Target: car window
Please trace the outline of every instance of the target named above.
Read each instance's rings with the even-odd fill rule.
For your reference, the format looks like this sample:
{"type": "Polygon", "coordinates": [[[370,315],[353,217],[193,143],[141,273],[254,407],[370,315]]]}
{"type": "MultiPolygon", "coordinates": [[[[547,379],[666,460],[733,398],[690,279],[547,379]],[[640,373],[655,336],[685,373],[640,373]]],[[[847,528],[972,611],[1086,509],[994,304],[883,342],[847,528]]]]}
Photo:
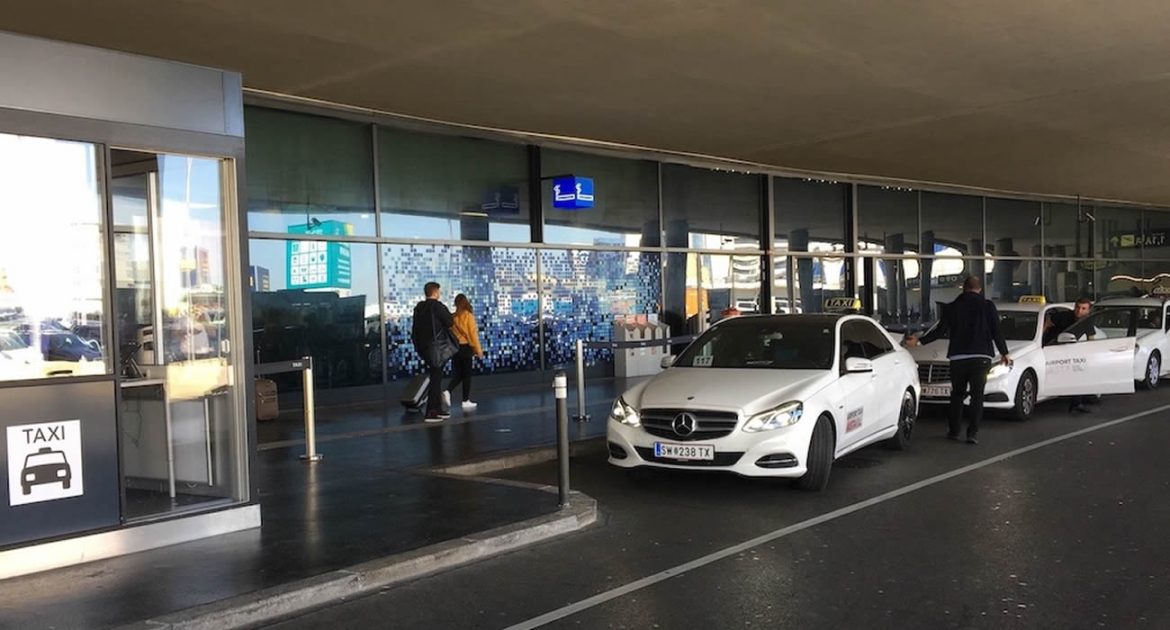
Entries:
{"type": "Polygon", "coordinates": [[[736,318],[724,322],[706,332],[683,352],[673,364],[678,367],[711,368],[798,369],[828,369],[832,367],[834,343],[833,322],[817,319],[736,318]]]}
{"type": "Polygon", "coordinates": [[[1039,312],[998,310],[1000,330],[1005,340],[1029,341],[1035,339],[1039,318],[1039,312]]]}
{"type": "Polygon", "coordinates": [[[1094,340],[1134,336],[1136,332],[1136,321],[1139,307],[1113,307],[1101,309],[1088,315],[1070,326],[1065,332],[1071,333],[1079,340],[1089,339],[1094,340]]]}
{"type": "Polygon", "coordinates": [[[893,346],[886,335],[875,326],[867,321],[854,319],[846,322],[842,325],[841,338],[841,351],[843,359],[852,357],[873,359],[893,350],[893,346]]]}
{"type": "Polygon", "coordinates": [[[46,465],[63,464],[67,463],[64,454],[60,451],[54,451],[47,453],[38,453],[27,455],[25,462],[25,467],[46,465]]]}

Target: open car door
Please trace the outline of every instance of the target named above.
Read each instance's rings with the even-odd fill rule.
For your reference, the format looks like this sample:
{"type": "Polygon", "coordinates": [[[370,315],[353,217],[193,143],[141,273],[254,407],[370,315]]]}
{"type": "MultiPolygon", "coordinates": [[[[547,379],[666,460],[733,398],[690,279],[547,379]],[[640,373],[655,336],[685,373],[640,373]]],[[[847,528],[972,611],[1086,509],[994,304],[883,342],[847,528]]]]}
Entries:
{"type": "Polygon", "coordinates": [[[1137,310],[1114,308],[1093,313],[1077,322],[1058,335],[1056,343],[1044,348],[1046,379],[1043,392],[1049,396],[1087,395],[1133,393],[1135,389],[1133,378],[1133,365],[1136,340],[1137,310]]]}

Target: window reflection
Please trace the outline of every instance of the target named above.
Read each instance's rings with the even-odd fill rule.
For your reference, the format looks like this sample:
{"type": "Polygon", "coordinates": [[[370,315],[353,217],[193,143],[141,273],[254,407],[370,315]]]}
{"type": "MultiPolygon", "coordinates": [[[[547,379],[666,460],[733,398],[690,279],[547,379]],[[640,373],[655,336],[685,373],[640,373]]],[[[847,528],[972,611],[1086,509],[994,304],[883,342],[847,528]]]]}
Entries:
{"type": "Polygon", "coordinates": [[[668,253],[665,268],[665,288],[663,321],[670,326],[673,335],[702,332],[711,324],[727,316],[730,309],[746,314],[762,312],[759,301],[761,276],[759,255],[730,255],[687,253],[668,253]]]}
{"type": "Polygon", "coordinates": [[[825,300],[832,297],[854,297],[853,292],[849,289],[847,272],[848,256],[790,256],[777,258],[773,300],[775,313],[823,313],[825,300]]]}
{"type": "MultiPolygon", "coordinates": [[[[328,389],[382,383],[383,359],[377,280],[377,249],[373,244],[341,243],[319,240],[268,240],[252,239],[250,248],[254,357],[258,363],[285,361],[311,356],[314,361],[315,386],[328,389]],[[307,265],[321,268],[306,270],[307,265]]],[[[271,376],[281,391],[299,391],[303,386],[299,373],[271,376]]]]}
{"type": "Polygon", "coordinates": [[[928,255],[949,256],[980,255],[984,254],[983,235],[983,197],[930,192],[923,192],[921,197],[922,253],[928,255]]]}
{"type": "Polygon", "coordinates": [[[427,239],[527,242],[531,239],[526,150],[524,146],[476,139],[409,132],[386,128],[379,128],[379,160],[383,232],[385,236],[427,239]]]}
{"type": "Polygon", "coordinates": [[[898,254],[918,252],[919,224],[919,193],[913,190],[890,187],[858,186],[858,251],[864,253],[879,253],[898,254]]]}
{"type": "Polygon", "coordinates": [[[0,353],[0,380],[108,373],[103,327],[108,312],[103,295],[105,253],[101,231],[102,204],[99,196],[96,151],[94,145],[48,139],[0,134],[0,208],[8,218],[20,218],[0,233],[0,353]]]}
{"type": "Polygon", "coordinates": [[[848,185],[825,181],[783,178],[774,178],[775,231],[775,247],[779,250],[786,250],[794,252],[845,252],[845,222],[847,215],[848,185]]]}
{"type": "Polygon", "coordinates": [[[760,249],[761,178],[757,176],[689,167],[665,163],[662,167],[663,211],[666,223],[666,246],[673,247],[737,250],[742,249],[755,251],[760,249]]]}
{"type": "Polygon", "coordinates": [[[247,129],[247,181],[249,230],[286,233],[293,225],[303,225],[314,221],[333,221],[350,226],[352,234],[372,236],[375,232],[371,127],[359,123],[248,106],[245,110],[245,125],[247,129]]]}

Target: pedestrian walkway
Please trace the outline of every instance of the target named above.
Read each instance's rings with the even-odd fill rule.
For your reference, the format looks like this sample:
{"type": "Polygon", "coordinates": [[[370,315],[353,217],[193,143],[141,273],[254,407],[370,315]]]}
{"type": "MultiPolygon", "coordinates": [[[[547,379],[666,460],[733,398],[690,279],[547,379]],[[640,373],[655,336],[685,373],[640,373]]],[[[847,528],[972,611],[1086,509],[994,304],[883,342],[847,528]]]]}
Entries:
{"type": "MultiPolygon", "coordinates": [[[[430,474],[427,469],[554,443],[555,429],[551,391],[485,391],[475,414],[460,413],[441,425],[424,425],[417,414],[352,407],[319,410],[318,417],[320,464],[306,464],[297,458],[303,450],[303,431],[296,413],[262,427],[256,471],[263,523],[261,528],[4,581],[0,593],[0,628],[99,628],[116,627],[322,575],[378,559],[450,541],[472,539],[478,533],[557,514],[556,495],[535,487],[499,484],[430,474]]],[[[575,424],[572,437],[582,439],[604,433],[604,417],[615,389],[626,385],[609,380],[590,388],[594,422],[575,424]]]]}

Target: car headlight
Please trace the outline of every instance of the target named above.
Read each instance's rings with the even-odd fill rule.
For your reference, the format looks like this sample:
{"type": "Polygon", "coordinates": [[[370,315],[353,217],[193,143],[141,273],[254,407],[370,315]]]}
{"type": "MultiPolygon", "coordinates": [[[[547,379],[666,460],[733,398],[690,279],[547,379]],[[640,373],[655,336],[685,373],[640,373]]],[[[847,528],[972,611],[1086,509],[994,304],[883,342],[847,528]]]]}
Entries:
{"type": "Polygon", "coordinates": [[[1011,371],[1012,367],[1013,366],[1001,364],[994,365],[987,373],[987,378],[991,379],[1003,376],[1007,374],[1011,371]]]}
{"type": "Polygon", "coordinates": [[[611,419],[620,423],[633,427],[638,427],[641,425],[638,411],[633,407],[625,402],[623,397],[619,397],[614,403],[610,415],[611,419]]]}
{"type": "Polygon", "coordinates": [[[56,471],[57,477],[65,477],[66,475],[66,471],[62,469],[59,469],[56,471]]]}
{"type": "Polygon", "coordinates": [[[28,481],[32,481],[36,478],[35,474],[34,474],[29,473],[25,475],[25,480],[28,481]]]}
{"type": "Polygon", "coordinates": [[[799,421],[803,414],[803,404],[798,401],[791,401],[774,408],[751,416],[743,428],[745,432],[758,432],[772,430],[792,425],[799,421]]]}

